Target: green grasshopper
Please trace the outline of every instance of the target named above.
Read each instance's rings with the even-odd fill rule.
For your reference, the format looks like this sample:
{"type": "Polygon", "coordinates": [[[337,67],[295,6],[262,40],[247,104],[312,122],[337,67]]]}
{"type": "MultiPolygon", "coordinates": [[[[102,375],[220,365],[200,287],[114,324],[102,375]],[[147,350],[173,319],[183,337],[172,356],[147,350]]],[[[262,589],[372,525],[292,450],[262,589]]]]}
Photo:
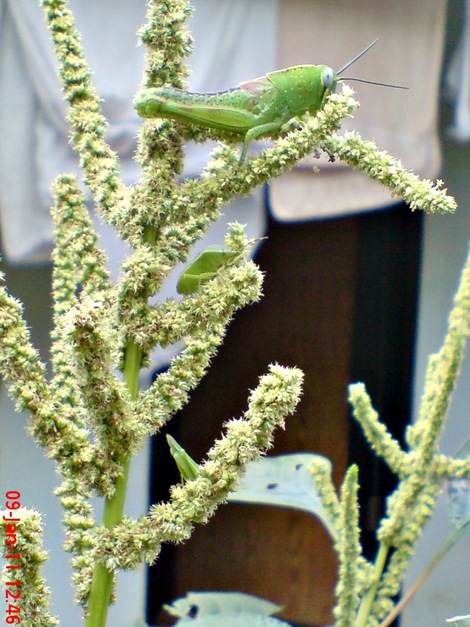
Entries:
{"type": "Polygon", "coordinates": [[[340,75],[367,52],[378,40],[376,39],[357,56],[336,72],[326,65],[299,65],[268,73],[262,77],[241,83],[234,89],[219,92],[203,94],[193,93],[169,87],[151,88],[141,91],[133,103],[140,117],[146,118],[163,117],[212,129],[218,129],[240,135],[244,143],[239,162],[244,163],[249,144],[258,137],[275,135],[283,125],[293,118],[306,113],[314,115],[322,108],[327,97],[334,93],[338,80],[352,80],[395,87],[399,86],[352,78],[340,79],[340,75]]]}

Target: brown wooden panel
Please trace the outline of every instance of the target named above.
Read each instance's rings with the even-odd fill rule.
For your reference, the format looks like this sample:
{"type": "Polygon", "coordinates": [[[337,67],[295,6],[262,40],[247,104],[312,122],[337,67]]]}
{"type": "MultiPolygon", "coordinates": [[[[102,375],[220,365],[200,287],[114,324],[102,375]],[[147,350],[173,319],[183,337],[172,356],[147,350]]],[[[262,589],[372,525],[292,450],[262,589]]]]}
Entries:
{"type": "MultiPolygon", "coordinates": [[[[178,417],[177,434],[182,444],[198,461],[220,433],[223,421],[233,416],[239,416],[246,407],[247,390],[254,387],[270,362],[299,366],[305,373],[304,395],[296,414],[288,419],[287,429],[276,434],[275,454],[304,451],[321,453],[333,461],[336,481],[342,477],[347,462],[349,425],[346,390],[349,381],[355,276],[356,232],[354,218],[296,225],[270,224],[268,239],[255,259],[266,272],[263,301],[238,313],[231,325],[225,343],[200,387],[193,393],[190,404],[178,417]]],[[[174,598],[192,590],[238,590],[262,596],[285,606],[283,617],[290,621],[308,624],[330,624],[337,564],[328,537],[318,522],[305,514],[268,508],[228,505],[220,509],[208,526],[198,528],[191,540],[173,552],[174,598]]],[[[159,623],[164,624],[164,617],[159,615],[159,623]]]]}

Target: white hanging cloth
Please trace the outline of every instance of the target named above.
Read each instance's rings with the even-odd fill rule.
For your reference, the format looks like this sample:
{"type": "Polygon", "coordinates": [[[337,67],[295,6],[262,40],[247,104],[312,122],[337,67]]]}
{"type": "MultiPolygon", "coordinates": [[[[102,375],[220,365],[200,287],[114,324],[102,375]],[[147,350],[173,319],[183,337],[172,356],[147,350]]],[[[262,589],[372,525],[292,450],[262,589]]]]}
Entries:
{"type": "MultiPolygon", "coordinates": [[[[4,253],[11,264],[22,264],[49,261],[52,244],[52,227],[49,213],[51,204],[50,187],[56,175],[63,172],[78,173],[77,158],[68,144],[69,131],[65,121],[66,107],[62,99],[52,44],[37,0],[0,0],[0,218],[4,253]]],[[[103,110],[110,123],[107,138],[119,155],[124,183],[133,183],[138,179],[139,171],[133,160],[138,129],[142,123],[131,104],[141,82],[145,48],[137,45],[136,31],[145,21],[146,4],[144,0],[70,0],[70,7],[75,16],[97,91],[104,100],[103,110]]],[[[194,35],[196,49],[191,61],[190,89],[198,92],[215,91],[232,87],[249,77],[262,75],[274,68],[276,54],[277,0],[196,0],[190,26],[194,35]]],[[[189,146],[185,174],[196,175],[205,166],[211,146],[189,146]]],[[[259,193],[253,201],[253,216],[244,216],[254,226],[248,230],[258,238],[264,229],[263,203],[259,193]]]]}
{"type": "MultiPolygon", "coordinates": [[[[447,2],[443,0],[395,0],[388,2],[373,0],[330,0],[326,3],[307,0],[280,0],[279,27],[279,67],[304,63],[325,64],[335,69],[340,68],[375,39],[379,38],[378,44],[347,71],[346,75],[409,86],[408,91],[350,82],[361,105],[352,119],[342,121],[341,130],[357,130],[364,139],[373,139],[379,147],[402,161],[404,166],[425,178],[435,178],[440,169],[440,146],[438,132],[438,106],[447,2]]],[[[316,161],[310,158],[304,161],[290,173],[272,182],[270,186],[270,200],[274,216],[283,221],[296,221],[334,217],[390,206],[401,200],[392,197],[390,191],[360,172],[352,170],[341,162],[316,161]],[[321,166],[320,175],[312,174],[312,165],[321,166]]]]}

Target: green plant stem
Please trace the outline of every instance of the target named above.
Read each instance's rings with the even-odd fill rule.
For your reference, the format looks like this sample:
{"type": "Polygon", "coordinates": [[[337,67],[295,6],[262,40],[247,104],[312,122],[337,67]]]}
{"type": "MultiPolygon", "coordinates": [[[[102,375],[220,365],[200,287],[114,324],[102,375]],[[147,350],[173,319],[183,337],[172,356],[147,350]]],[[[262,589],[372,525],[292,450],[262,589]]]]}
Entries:
{"type": "Polygon", "coordinates": [[[389,549],[388,545],[381,543],[379,549],[375,562],[374,573],[374,580],[373,584],[361,603],[354,625],[354,627],[363,627],[366,623],[369,616],[371,608],[375,598],[377,590],[387,558],[389,549]]]}
{"type": "MultiPolygon", "coordinates": [[[[95,566],[92,578],[86,623],[86,627],[105,627],[108,609],[111,599],[114,573],[99,563],[95,566]]],[[[129,473],[130,457],[121,460],[123,471],[117,480],[115,492],[112,498],[106,498],[103,516],[103,525],[109,530],[122,520],[129,473]]],[[[132,400],[137,397],[138,382],[142,353],[140,347],[133,343],[129,343],[126,347],[123,372],[125,382],[132,400]]]]}

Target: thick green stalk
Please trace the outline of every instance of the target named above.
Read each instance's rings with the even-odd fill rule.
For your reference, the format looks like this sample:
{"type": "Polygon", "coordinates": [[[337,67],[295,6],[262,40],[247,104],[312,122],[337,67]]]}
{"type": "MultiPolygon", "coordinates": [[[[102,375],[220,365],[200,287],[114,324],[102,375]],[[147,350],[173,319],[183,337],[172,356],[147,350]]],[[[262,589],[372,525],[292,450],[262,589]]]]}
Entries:
{"type": "Polygon", "coordinates": [[[374,568],[374,583],[362,601],[353,627],[364,627],[370,614],[371,608],[374,601],[380,580],[387,558],[389,549],[388,545],[381,543],[376,558],[374,568]]]}
{"type": "MultiPolygon", "coordinates": [[[[103,565],[98,563],[94,569],[90,593],[86,623],[86,627],[105,627],[108,609],[111,599],[114,574],[103,565]]],[[[123,472],[116,482],[116,489],[112,498],[106,498],[103,516],[103,525],[110,530],[122,519],[130,466],[130,458],[122,459],[123,472]]],[[[129,343],[126,349],[123,372],[124,377],[131,399],[136,399],[138,386],[138,379],[142,354],[140,347],[133,343],[129,343]]]]}
{"type": "MultiPolygon", "coordinates": [[[[114,574],[103,565],[98,563],[94,569],[87,612],[86,627],[105,627],[108,608],[110,604],[114,574]]],[[[116,489],[112,498],[106,499],[103,514],[103,524],[106,528],[110,529],[120,522],[122,518],[128,481],[130,464],[130,458],[121,459],[123,470],[122,475],[116,480],[116,489]]],[[[136,400],[138,389],[138,380],[142,357],[142,349],[134,343],[129,342],[126,347],[123,370],[124,380],[132,400],[136,400]]],[[[148,243],[154,243],[156,238],[156,230],[148,225],[144,231],[143,240],[148,243]]]]}

